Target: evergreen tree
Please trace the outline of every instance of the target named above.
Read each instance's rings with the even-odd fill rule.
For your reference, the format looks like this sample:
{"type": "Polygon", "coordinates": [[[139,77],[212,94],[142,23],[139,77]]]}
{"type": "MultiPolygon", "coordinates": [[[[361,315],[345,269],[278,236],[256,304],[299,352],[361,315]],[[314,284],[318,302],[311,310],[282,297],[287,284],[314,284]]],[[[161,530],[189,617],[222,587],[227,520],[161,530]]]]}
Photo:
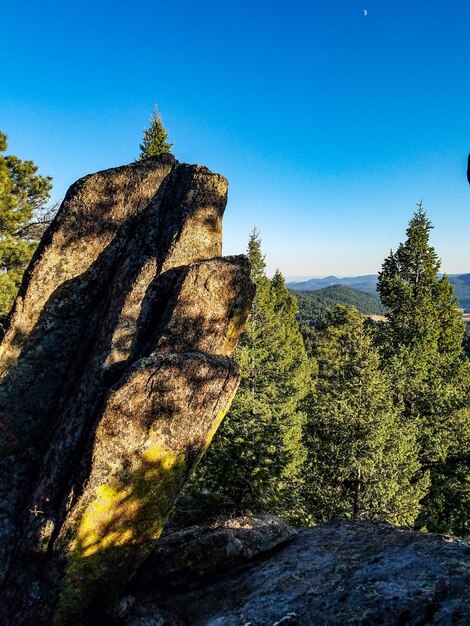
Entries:
{"type": "MultiPolygon", "coordinates": [[[[434,249],[429,244],[429,237],[432,226],[420,203],[406,231],[407,239],[385,260],[379,276],[378,289],[383,303],[388,309],[388,321],[380,326],[378,336],[385,367],[393,378],[396,403],[403,406],[403,414],[408,423],[418,424],[420,443],[420,460],[424,471],[431,471],[431,491],[424,501],[420,525],[453,532],[453,528],[438,520],[435,513],[441,509],[436,500],[448,481],[449,466],[445,468],[447,456],[454,444],[456,430],[461,430],[458,421],[468,419],[468,413],[460,411],[469,403],[470,381],[470,368],[462,353],[464,325],[452,287],[446,276],[438,277],[440,262],[434,249]]],[[[466,481],[470,479],[468,468],[466,481]]]]}
{"type": "MultiPolygon", "coordinates": [[[[37,245],[37,241],[29,237],[26,228],[31,221],[34,214],[41,210],[48,199],[51,186],[51,178],[42,176],[37,174],[38,167],[31,161],[24,161],[13,155],[0,155],[0,316],[5,315],[10,310],[25,270],[37,245]]],[[[5,134],[0,132],[0,152],[5,152],[7,148],[7,138],[5,134]]]]}
{"type": "Polygon", "coordinates": [[[428,530],[441,533],[448,533],[470,538],[470,409],[467,408],[457,412],[447,423],[447,430],[449,434],[449,442],[445,461],[432,468],[431,473],[433,479],[430,492],[425,501],[423,520],[428,530]]]}
{"type": "Polygon", "coordinates": [[[467,329],[464,334],[463,347],[463,351],[466,357],[470,359],[470,332],[467,327],[467,329]]]}
{"type": "Polygon", "coordinates": [[[379,355],[364,319],[353,307],[349,308],[340,305],[327,313],[326,322],[318,329],[314,350],[318,365],[318,377],[315,391],[305,404],[308,416],[304,439],[308,454],[305,466],[305,507],[310,513],[310,521],[323,522],[335,518],[362,518],[384,520],[399,524],[412,525],[418,514],[419,504],[427,486],[427,477],[414,481],[419,467],[415,429],[400,422],[399,412],[392,402],[388,377],[380,368],[379,355]]]}
{"type": "Polygon", "coordinates": [[[399,246],[396,252],[391,252],[384,262],[378,280],[378,289],[382,302],[388,311],[385,338],[384,348],[389,350],[389,354],[395,354],[397,346],[429,348],[433,354],[437,350],[447,362],[452,362],[461,354],[464,325],[457,301],[454,297],[454,290],[447,277],[438,278],[440,262],[434,248],[429,245],[429,234],[433,227],[426,215],[420,202],[406,231],[407,240],[399,246]]]}
{"type": "Polygon", "coordinates": [[[249,321],[234,353],[242,372],[241,384],[233,403],[200,467],[197,480],[199,485],[230,498],[237,514],[270,510],[289,516],[296,506],[296,489],[300,466],[304,460],[305,452],[301,444],[302,426],[305,417],[298,409],[299,402],[309,390],[311,367],[304,348],[301,335],[295,318],[297,310],[295,297],[289,293],[279,272],[270,281],[265,274],[265,264],[258,232],[252,231],[247,251],[251,262],[251,276],[256,285],[256,292],[249,321]]]}
{"type": "Polygon", "coordinates": [[[155,106],[149,127],[144,130],[143,142],[140,145],[140,154],[139,159],[143,159],[171,152],[171,148],[175,144],[167,142],[169,135],[164,127],[157,107],[155,106]]]}

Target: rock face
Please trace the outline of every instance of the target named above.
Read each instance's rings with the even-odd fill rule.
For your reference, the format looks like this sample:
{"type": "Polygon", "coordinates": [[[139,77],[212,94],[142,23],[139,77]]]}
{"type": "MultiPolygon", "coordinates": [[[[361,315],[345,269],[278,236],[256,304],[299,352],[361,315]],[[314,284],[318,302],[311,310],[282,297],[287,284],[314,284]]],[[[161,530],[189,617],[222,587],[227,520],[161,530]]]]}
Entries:
{"type": "MultiPolygon", "coordinates": [[[[175,571],[166,571],[168,578],[166,587],[160,575],[164,572],[157,548],[138,574],[139,588],[135,583],[120,603],[121,617],[116,619],[115,624],[158,624],[165,626],[276,626],[284,625],[315,626],[349,625],[366,626],[384,625],[389,626],[468,626],[470,613],[470,541],[400,529],[386,523],[353,521],[337,521],[298,532],[292,540],[260,561],[262,555],[253,550],[247,556],[258,558],[238,568],[227,571],[232,562],[231,555],[227,554],[225,571],[220,559],[215,577],[193,578],[193,584],[176,586],[182,570],[179,565],[186,555],[189,562],[196,553],[195,563],[210,563],[220,552],[217,538],[221,531],[213,530],[214,541],[211,546],[209,529],[200,529],[201,541],[197,542],[197,529],[191,529],[188,552],[184,533],[176,533],[169,553],[177,564],[175,571]]],[[[253,525],[253,541],[249,540],[249,522],[245,519],[244,545],[254,546],[260,529],[258,522],[253,525]]],[[[228,536],[231,532],[235,543],[238,530],[236,523],[224,529],[226,546],[232,544],[228,536]]]]}
{"type": "Polygon", "coordinates": [[[193,526],[170,534],[159,540],[132,582],[132,587],[138,589],[142,586],[174,586],[186,583],[191,584],[202,577],[226,572],[228,568],[240,565],[271,551],[293,539],[297,533],[274,515],[263,515],[261,516],[236,518],[205,526],[193,526]]]}
{"type": "Polygon", "coordinates": [[[240,382],[238,370],[230,355],[249,312],[253,291],[246,257],[221,258],[221,223],[227,195],[227,180],[201,166],[180,165],[170,154],[84,177],[70,188],[57,216],[46,233],[28,269],[0,348],[1,387],[0,392],[0,577],[2,581],[0,621],[5,624],[76,624],[95,623],[97,606],[106,606],[120,591],[154,545],[189,474],[209,444],[240,382]]]}

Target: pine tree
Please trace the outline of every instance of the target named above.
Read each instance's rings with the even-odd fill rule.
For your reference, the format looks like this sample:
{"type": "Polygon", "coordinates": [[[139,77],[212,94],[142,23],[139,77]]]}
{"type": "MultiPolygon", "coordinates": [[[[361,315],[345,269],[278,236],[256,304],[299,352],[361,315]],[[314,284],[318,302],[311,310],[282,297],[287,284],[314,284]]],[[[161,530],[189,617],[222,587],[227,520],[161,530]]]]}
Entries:
{"type": "Polygon", "coordinates": [[[396,345],[411,347],[419,345],[420,351],[424,346],[433,352],[437,349],[449,363],[461,354],[464,329],[462,317],[456,300],[453,296],[454,291],[446,276],[438,278],[440,261],[434,248],[429,245],[430,231],[433,227],[426,215],[420,202],[406,232],[408,239],[386,258],[379,274],[378,289],[382,302],[388,310],[388,320],[386,337],[389,341],[388,347],[394,355],[396,345]]]}
{"type": "Polygon", "coordinates": [[[446,428],[449,434],[449,441],[445,461],[432,468],[431,473],[433,479],[429,495],[426,499],[422,523],[432,532],[447,533],[470,538],[470,409],[467,408],[457,412],[448,420],[446,428]]]}
{"type": "Polygon", "coordinates": [[[467,328],[464,335],[463,346],[463,351],[466,357],[470,359],[470,332],[467,328]]]}
{"type": "Polygon", "coordinates": [[[399,412],[392,402],[388,377],[380,368],[379,354],[363,317],[353,307],[348,308],[338,305],[334,310],[327,312],[326,322],[317,330],[314,351],[318,365],[318,377],[315,391],[304,405],[309,416],[303,439],[308,452],[305,468],[305,507],[310,513],[310,521],[322,522],[337,518],[360,518],[384,520],[399,524],[412,525],[418,514],[419,504],[427,485],[427,477],[414,481],[419,467],[415,429],[401,424],[399,412]]]}
{"type": "MultiPolygon", "coordinates": [[[[13,155],[0,155],[0,316],[5,315],[10,310],[20,284],[25,269],[28,264],[37,245],[37,241],[29,236],[26,227],[31,221],[34,214],[40,210],[48,200],[51,187],[51,178],[42,176],[37,174],[38,167],[31,161],[24,161],[13,155]]],[[[7,136],[0,132],[0,152],[5,152],[7,148],[7,136]]]]}
{"type": "Polygon", "coordinates": [[[140,160],[151,157],[158,156],[162,154],[171,152],[171,148],[175,144],[167,142],[169,135],[163,125],[161,116],[158,112],[158,108],[155,106],[150,123],[149,127],[144,130],[143,142],[140,145],[140,160]]]}
{"type": "Polygon", "coordinates": [[[299,402],[309,390],[311,369],[295,317],[297,310],[295,297],[289,293],[279,272],[270,281],[265,274],[265,264],[258,232],[252,231],[247,251],[252,266],[251,275],[256,285],[256,292],[249,321],[234,354],[241,368],[242,378],[236,397],[199,470],[198,484],[230,498],[237,514],[270,510],[289,516],[296,506],[296,489],[300,466],[304,460],[305,452],[301,444],[301,438],[304,416],[298,409],[299,402]]]}
{"type": "MultiPolygon", "coordinates": [[[[403,418],[419,427],[420,459],[424,471],[431,470],[431,491],[424,501],[420,526],[454,532],[453,527],[445,525],[437,513],[441,508],[438,502],[449,481],[449,468],[445,462],[454,444],[456,432],[460,430],[459,421],[468,419],[468,413],[460,410],[468,406],[470,390],[470,365],[463,357],[464,325],[452,287],[446,276],[439,278],[440,261],[434,249],[428,242],[432,226],[420,203],[406,231],[407,239],[385,260],[379,277],[378,288],[383,303],[388,309],[388,321],[380,326],[379,339],[384,365],[393,379],[396,402],[403,406],[403,418]]],[[[465,480],[470,480],[470,465],[465,480]]]]}

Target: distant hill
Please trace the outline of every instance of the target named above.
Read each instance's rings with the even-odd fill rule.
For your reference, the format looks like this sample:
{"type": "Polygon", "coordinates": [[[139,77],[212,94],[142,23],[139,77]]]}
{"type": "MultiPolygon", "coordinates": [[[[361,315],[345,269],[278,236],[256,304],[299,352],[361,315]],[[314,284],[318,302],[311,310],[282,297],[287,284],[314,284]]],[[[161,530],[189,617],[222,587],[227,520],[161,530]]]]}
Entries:
{"type": "Polygon", "coordinates": [[[336,285],[341,285],[354,288],[361,291],[376,292],[377,275],[366,275],[363,276],[339,278],[335,276],[330,276],[323,278],[314,278],[304,281],[287,283],[288,288],[295,291],[306,291],[317,290],[336,285]]]}
{"type": "Polygon", "coordinates": [[[346,306],[354,306],[362,313],[383,315],[385,311],[378,294],[362,291],[343,285],[335,285],[311,291],[298,291],[294,292],[298,300],[299,310],[298,319],[300,324],[310,327],[315,326],[323,320],[327,308],[333,309],[336,304],[342,304],[346,306]]]}
{"type": "MultiPolygon", "coordinates": [[[[293,291],[301,292],[321,290],[327,287],[339,285],[348,287],[365,292],[376,293],[377,275],[366,275],[362,276],[339,278],[334,276],[330,276],[323,278],[314,278],[303,281],[287,283],[287,287],[293,291]]],[[[459,300],[459,305],[466,310],[470,310],[470,273],[464,274],[456,274],[448,276],[450,283],[455,287],[455,294],[459,300]]]]}
{"type": "Polygon", "coordinates": [[[449,280],[454,286],[456,294],[459,300],[459,306],[466,310],[466,311],[470,311],[470,273],[465,274],[455,275],[449,276],[449,280]]]}

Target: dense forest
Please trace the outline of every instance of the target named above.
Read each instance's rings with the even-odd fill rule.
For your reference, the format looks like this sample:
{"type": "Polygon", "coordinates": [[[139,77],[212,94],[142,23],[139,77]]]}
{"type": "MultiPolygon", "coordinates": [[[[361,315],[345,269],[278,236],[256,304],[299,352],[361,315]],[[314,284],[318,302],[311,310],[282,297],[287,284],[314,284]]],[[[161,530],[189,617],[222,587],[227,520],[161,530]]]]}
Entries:
{"type": "MultiPolygon", "coordinates": [[[[366,275],[353,277],[339,278],[335,276],[330,276],[323,278],[314,278],[304,281],[287,283],[288,288],[297,293],[302,293],[315,291],[319,291],[328,287],[344,286],[359,291],[375,294],[377,293],[377,275],[366,275]]],[[[470,312],[470,273],[465,274],[452,274],[448,275],[449,282],[453,285],[456,297],[458,298],[460,307],[470,312]]],[[[338,297],[338,302],[342,302],[343,297],[341,292],[339,291],[334,295],[338,297]]],[[[358,306],[352,302],[353,306],[358,306]]],[[[438,277],[442,277],[441,273],[438,277]]]]}
{"type": "Polygon", "coordinates": [[[378,293],[374,293],[362,291],[343,285],[334,285],[329,287],[324,288],[313,291],[295,291],[294,293],[298,302],[298,320],[301,326],[314,327],[325,320],[326,311],[335,307],[336,303],[355,307],[360,313],[367,314],[384,315],[386,310],[381,301],[378,293]]]}
{"type": "MultiPolygon", "coordinates": [[[[251,262],[251,277],[257,287],[249,321],[234,354],[242,372],[241,384],[228,413],[179,506],[177,517],[185,522],[213,515],[273,512],[300,526],[338,518],[378,519],[415,528],[470,536],[470,363],[463,353],[469,343],[450,279],[439,274],[440,260],[430,242],[431,223],[420,203],[409,223],[404,241],[385,258],[378,280],[378,295],[363,293],[341,286],[295,295],[287,289],[280,271],[268,279],[259,232],[253,231],[246,251],[251,262]],[[364,313],[385,313],[385,321],[372,321],[364,313]]],[[[7,315],[43,227],[48,223],[47,203],[52,179],[38,175],[35,164],[12,156],[0,156],[0,257],[1,261],[0,312],[7,315]]],[[[140,158],[171,150],[157,112],[141,146],[140,158]]],[[[6,136],[0,133],[0,150],[7,149],[6,136]]]]}
{"type": "MultiPolygon", "coordinates": [[[[429,241],[432,225],[420,203],[406,230],[406,239],[384,260],[377,284],[381,310],[387,313],[385,321],[372,321],[357,309],[369,308],[359,293],[355,308],[311,298],[312,294],[291,294],[279,272],[270,280],[266,275],[259,233],[253,232],[247,249],[257,290],[250,321],[235,353],[244,377],[232,407],[202,463],[186,497],[190,510],[240,513],[274,511],[296,525],[312,524],[337,518],[354,518],[383,520],[414,528],[470,536],[470,363],[464,355],[465,327],[449,278],[439,274],[440,261],[429,241]],[[312,324],[303,338],[296,314],[298,301],[301,320],[312,324]]],[[[321,291],[338,294],[338,287],[321,291]]]]}

